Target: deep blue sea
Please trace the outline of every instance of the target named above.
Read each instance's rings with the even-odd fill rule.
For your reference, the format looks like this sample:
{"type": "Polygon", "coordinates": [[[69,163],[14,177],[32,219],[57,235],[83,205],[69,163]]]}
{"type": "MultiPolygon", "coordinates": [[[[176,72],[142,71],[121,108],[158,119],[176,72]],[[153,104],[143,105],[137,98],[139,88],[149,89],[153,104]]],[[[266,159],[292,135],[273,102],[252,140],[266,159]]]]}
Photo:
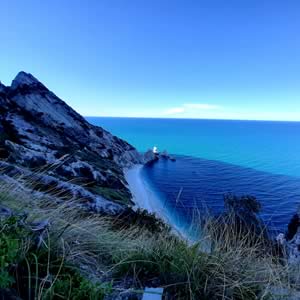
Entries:
{"type": "Polygon", "coordinates": [[[182,224],[190,222],[190,212],[197,208],[205,209],[215,213],[220,212],[223,208],[223,194],[230,192],[240,195],[247,194],[255,196],[262,204],[262,217],[273,230],[285,230],[287,224],[292,215],[296,212],[300,204],[300,122],[241,121],[221,120],[165,119],[121,118],[100,118],[88,117],[90,122],[101,127],[126,140],[142,152],[156,145],[161,150],[166,150],[177,157],[176,162],[161,160],[157,163],[151,164],[143,169],[143,175],[159,195],[165,205],[182,224]]]}

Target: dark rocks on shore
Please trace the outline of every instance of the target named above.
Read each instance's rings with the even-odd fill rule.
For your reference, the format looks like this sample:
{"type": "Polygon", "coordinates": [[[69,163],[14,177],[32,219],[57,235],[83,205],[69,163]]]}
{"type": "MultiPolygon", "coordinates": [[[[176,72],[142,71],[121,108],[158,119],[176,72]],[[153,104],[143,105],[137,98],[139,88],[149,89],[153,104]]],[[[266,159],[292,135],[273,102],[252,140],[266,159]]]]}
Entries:
{"type": "Polygon", "coordinates": [[[296,213],[291,219],[288,225],[288,228],[286,233],[281,233],[277,235],[276,239],[279,245],[280,244],[284,249],[284,255],[290,264],[295,265],[299,265],[300,261],[300,220],[299,213],[296,213]]]}
{"type": "Polygon", "coordinates": [[[152,150],[147,150],[149,151],[145,152],[144,157],[143,156],[144,163],[148,163],[156,161],[159,159],[158,155],[153,152],[152,150]]]}
{"type": "Polygon", "coordinates": [[[164,151],[160,153],[160,157],[167,159],[171,158],[170,157],[167,151],[165,149],[164,151]]]}
{"type": "Polygon", "coordinates": [[[176,161],[175,157],[170,156],[166,150],[162,151],[164,152],[161,152],[159,156],[165,159],[168,159],[172,161],[176,161]]]}
{"type": "Polygon", "coordinates": [[[148,163],[157,161],[161,158],[163,159],[167,159],[172,161],[176,161],[176,158],[169,155],[167,151],[165,149],[163,152],[159,153],[154,153],[153,150],[148,150],[144,155],[144,163],[148,163]]]}

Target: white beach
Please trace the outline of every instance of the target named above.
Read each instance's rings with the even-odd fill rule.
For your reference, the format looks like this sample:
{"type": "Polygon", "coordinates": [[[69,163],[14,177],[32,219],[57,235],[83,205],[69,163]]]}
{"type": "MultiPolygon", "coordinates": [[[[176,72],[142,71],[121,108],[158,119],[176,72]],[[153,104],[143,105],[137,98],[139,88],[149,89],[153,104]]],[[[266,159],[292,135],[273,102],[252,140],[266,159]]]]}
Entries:
{"type": "Polygon", "coordinates": [[[187,240],[189,240],[185,233],[183,229],[181,229],[171,217],[167,209],[163,204],[161,199],[144,179],[141,173],[143,165],[136,165],[129,169],[125,170],[125,177],[128,183],[130,191],[131,191],[135,205],[135,208],[139,208],[147,210],[150,213],[154,213],[158,217],[168,224],[173,229],[174,233],[178,235],[187,240]]]}
{"type": "Polygon", "coordinates": [[[150,213],[155,213],[159,217],[165,221],[170,224],[170,221],[168,217],[167,211],[162,205],[161,201],[146,181],[142,178],[141,171],[144,165],[137,165],[125,171],[125,177],[128,183],[130,191],[131,191],[136,208],[146,209],[150,213]]]}

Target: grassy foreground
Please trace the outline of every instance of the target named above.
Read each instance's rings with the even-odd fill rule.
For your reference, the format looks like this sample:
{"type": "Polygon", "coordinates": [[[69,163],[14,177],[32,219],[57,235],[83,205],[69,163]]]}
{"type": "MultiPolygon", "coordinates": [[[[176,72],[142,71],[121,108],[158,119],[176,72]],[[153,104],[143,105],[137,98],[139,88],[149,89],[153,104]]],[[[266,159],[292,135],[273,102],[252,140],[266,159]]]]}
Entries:
{"type": "Polygon", "coordinates": [[[38,197],[15,183],[0,182],[0,204],[11,208],[15,213],[11,216],[0,219],[0,287],[2,295],[13,293],[23,299],[114,299],[115,295],[131,287],[131,292],[139,300],[143,286],[163,286],[165,291],[164,299],[289,299],[287,295],[291,289],[298,286],[298,272],[292,269],[286,264],[282,251],[268,239],[265,230],[257,225],[255,215],[257,208],[248,198],[241,199],[227,198],[227,206],[233,208],[237,201],[241,201],[239,216],[251,211],[249,222],[244,223],[244,218],[237,218],[230,210],[218,219],[208,217],[202,225],[202,234],[198,241],[192,244],[173,234],[169,228],[153,216],[141,211],[133,214],[125,213],[117,217],[102,216],[89,213],[79,209],[74,202],[57,203],[46,197],[38,197]],[[40,233],[32,231],[31,223],[46,220],[50,225],[40,233]],[[275,291],[285,291],[284,296],[275,296],[275,291]]]}

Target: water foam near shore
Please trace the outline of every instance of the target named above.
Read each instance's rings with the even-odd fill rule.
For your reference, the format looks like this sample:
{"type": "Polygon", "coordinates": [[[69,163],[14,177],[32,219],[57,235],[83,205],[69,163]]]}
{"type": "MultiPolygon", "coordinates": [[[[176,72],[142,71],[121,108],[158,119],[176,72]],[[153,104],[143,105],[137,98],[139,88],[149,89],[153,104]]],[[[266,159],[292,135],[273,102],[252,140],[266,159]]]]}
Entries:
{"type": "Polygon", "coordinates": [[[159,203],[157,197],[153,192],[142,177],[141,172],[143,165],[137,165],[125,171],[125,176],[128,183],[131,191],[133,195],[133,200],[137,208],[145,209],[149,212],[158,214],[162,218],[166,218],[166,212],[162,210],[158,210],[158,207],[155,205],[159,203]]]}
{"type": "Polygon", "coordinates": [[[125,177],[128,183],[131,192],[133,196],[133,200],[135,204],[135,208],[146,209],[149,213],[153,213],[169,225],[180,235],[187,238],[187,233],[184,227],[180,223],[179,219],[172,215],[171,211],[166,207],[164,198],[160,196],[146,179],[142,173],[144,166],[142,165],[137,165],[129,169],[125,170],[125,177]]]}

